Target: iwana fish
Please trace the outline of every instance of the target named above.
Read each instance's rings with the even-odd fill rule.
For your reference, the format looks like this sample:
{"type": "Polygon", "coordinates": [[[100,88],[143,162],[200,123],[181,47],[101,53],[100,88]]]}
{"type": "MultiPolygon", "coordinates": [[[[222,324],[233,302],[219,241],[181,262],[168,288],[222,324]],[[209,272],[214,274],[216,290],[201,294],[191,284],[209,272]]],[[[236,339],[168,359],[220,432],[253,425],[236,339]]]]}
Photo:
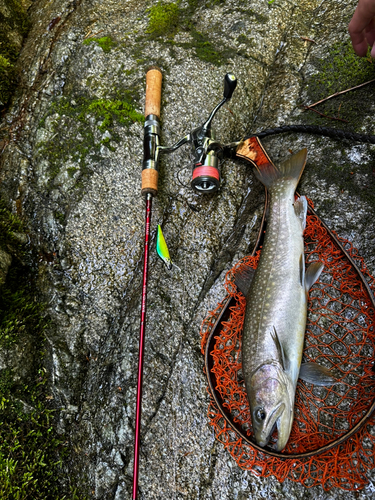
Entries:
{"type": "Polygon", "coordinates": [[[315,363],[301,364],[307,315],[307,298],[309,289],[318,278],[323,268],[323,263],[315,262],[305,269],[303,233],[306,224],[307,202],[303,195],[295,201],[295,191],[306,162],[307,150],[304,149],[283,162],[279,168],[270,163],[256,173],[257,177],[268,189],[270,196],[269,214],[265,238],[258,266],[255,272],[249,268],[235,277],[235,283],[246,297],[246,309],[242,345],[242,366],[251,412],[253,431],[256,442],[262,447],[266,446],[276,426],[278,433],[275,449],[279,452],[287,445],[293,421],[295,392],[299,376],[309,382],[320,385],[330,385],[336,382],[327,369],[315,363]]]}

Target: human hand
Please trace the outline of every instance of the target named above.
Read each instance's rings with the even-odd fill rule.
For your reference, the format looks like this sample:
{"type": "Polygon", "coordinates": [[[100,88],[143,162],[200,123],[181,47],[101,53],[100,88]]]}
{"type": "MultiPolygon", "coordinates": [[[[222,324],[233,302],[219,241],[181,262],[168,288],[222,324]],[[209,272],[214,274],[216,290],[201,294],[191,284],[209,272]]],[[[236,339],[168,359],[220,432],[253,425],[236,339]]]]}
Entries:
{"type": "Polygon", "coordinates": [[[368,46],[372,46],[371,55],[375,59],[375,0],[359,0],[357,7],[348,27],[354,50],[360,57],[366,56],[368,46]]]}

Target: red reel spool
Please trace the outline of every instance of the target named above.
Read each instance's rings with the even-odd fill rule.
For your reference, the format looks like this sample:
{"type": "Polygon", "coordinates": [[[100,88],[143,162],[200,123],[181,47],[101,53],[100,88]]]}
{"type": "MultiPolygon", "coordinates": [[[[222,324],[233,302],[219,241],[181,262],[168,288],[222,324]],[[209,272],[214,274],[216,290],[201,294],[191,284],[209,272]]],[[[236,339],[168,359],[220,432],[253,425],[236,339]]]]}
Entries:
{"type": "Polygon", "coordinates": [[[192,175],[192,180],[191,185],[193,189],[199,192],[213,192],[217,191],[220,185],[220,174],[218,168],[214,166],[202,165],[194,168],[192,175]]]}

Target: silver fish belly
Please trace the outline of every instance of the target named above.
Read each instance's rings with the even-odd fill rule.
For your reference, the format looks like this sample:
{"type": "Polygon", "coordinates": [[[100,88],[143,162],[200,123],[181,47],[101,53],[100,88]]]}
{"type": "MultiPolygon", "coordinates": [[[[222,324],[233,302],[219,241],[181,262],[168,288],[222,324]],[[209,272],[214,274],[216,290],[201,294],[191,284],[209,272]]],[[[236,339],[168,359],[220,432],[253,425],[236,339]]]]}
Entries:
{"type": "Polygon", "coordinates": [[[309,288],[319,275],[323,266],[319,263],[312,265],[305,273],[303,232],[306,220],[307,204],[305,196],[296,201],[294,193],[306,161],[306,149],[292,157],[278,169],[273,165],[258,178],[268,187],[270,195],[270,208],[265,239],[258,266],[246,297],[247,301],[242,343],[242,365],[250,406],[255,440],[261,446],[266,446],[276,425],[278,430],[276,448],[279,452],[286,446],[292,426],[295,392],[300,370],[303,349],[307,312],[307,293],[309,288]]]}

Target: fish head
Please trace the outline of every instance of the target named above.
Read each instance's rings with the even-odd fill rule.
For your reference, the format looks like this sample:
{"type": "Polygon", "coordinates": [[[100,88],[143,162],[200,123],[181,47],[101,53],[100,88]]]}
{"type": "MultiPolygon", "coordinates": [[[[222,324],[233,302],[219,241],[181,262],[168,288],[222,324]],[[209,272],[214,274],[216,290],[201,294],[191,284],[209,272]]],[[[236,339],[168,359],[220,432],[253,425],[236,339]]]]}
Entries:
{"type": "Polygon", "coordinates": [[[294,392],[293,385],[288,375],[278,363],[263,364],[252,375],[248,392],[249,396],[253,430],[255,439],[258,444],[263,447],[267,445],[274,430],[277,426],[278,434],[277,442],[275,447],[277,451],[281,451],[286,445],[290,434],[293,418],[294,392]]]}

